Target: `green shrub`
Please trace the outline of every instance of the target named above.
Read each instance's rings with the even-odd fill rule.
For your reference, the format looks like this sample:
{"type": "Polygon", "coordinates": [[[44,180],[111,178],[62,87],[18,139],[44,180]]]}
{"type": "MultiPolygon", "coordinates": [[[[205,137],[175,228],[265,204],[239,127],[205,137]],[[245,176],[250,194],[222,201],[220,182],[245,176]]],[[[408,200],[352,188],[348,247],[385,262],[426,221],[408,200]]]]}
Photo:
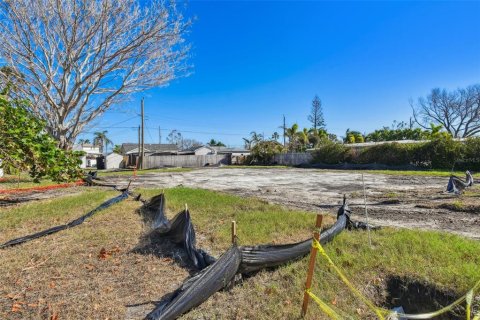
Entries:
{"type": "Polygon", "coordinates": [[[356,163],[368,164],[369,163],[379,163],[393,165],[408,165],[412,160],[412,149],[410,145],[401,144],[397,143],[393,143],[389,144],[383,144],[377,145],[363,149],[356,160],[356,163]]]}
{"type": "Polygon", "coordinates": [[[366,164],[376,163],[395,166],[402,165],[413,165],[420,168],[443,169],[452,169],[452,168],[464,170],[480,170],[480,137],[470,138],[463,142],[453,140],[449,135],[443,134],[437,134],[429,142],[414,144],[408,144],[392,143],[376,145],[362,148],[354,148],[338,143],[328,143],[321,145],[313,154],[314,158],[313,163],[337,164],[341,163],[366,164]]]}
{"type": "Polygon", "coordinates": [[[464,155],[462,159],[457,160],[455,168],[465,170],[473,170],[480,171],[480,137],[469,137],[464,143],[464,155]]]}
{"type": "Polygon", "coordinates": [[[2,167],[7,172],[13,172],[28,171],[31,177],[36,181],[42,178],[47,177],[55,181],[65,181],[74,180],[82,175],[82,171],[79,166],[81,163],[79,156],[84,153],[80,152],[66,151],[57,147],[57,142],[49,134],[45,133],[45,122],[36,118],[28,109],[28,105],[26,101],[16,100],[11,101],[5,96],[0,94],[0,159],[2,159],[2,167]]]}
{"type": "Polygon", "coordinates": [[[347,152],[352,150],[342,144],[333,142],[325,142],[320,148],[313,153],[314,162],[329,164],[338,164],[344,162],[348,159],[347,152]]]}
{"type": "Polygon", "coordinates": [[[272,140],[266,140],[258,142],[251,150],[251,153],[249,157],[247,157],[247,163],[256,164],[272,164],[274,155],[280,153],[284,151],[283,145],[276,141],[272,140]]]}
{"type": "Polygon", "coordinates": [[[437,169],[451,169],[455,162],[456,161],[461,159],[464,155],[464,146],[462,142],[459,142],[452,139],[451,136],[443,135],[435,137],[429,142],[423,145],[420,149],[420,155],[429,159],[431,163],[431,167],[437,169]]]}

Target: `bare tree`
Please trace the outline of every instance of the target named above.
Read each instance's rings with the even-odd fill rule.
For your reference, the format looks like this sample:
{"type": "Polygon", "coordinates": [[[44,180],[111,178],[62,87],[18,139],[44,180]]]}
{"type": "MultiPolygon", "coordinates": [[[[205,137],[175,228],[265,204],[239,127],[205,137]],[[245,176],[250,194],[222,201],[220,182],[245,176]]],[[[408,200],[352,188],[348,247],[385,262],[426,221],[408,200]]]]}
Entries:
{"type": "Polygon", "coordinates": [[[189,149],[195,147],[199,147],[203,145],[201,142],[194,139],[190,139],[186,138],[181,140],[181,144],[180,149],[185,150],[185,149],[189,149]]]}
{"type": "Polygon", "coordinates": [[[32,112],[47,122],[47,130],[58,140],[61,147],[68,148],[85,126],[112,106],[128,99],[129,95],[166,84],[177,76],[183,75],[188,68],[186,63],[189,47],[185,45],[183,37],[190,24],[177,9],[174,1],[162,0],[143,1],[137,0],[5,0],[0,2],[0,64],[9,65],[10,75],[0,72],[0,82],[8,83],[14,74],[21,75],[22,79],[16,86],[19,95],[30,100],[32,112]]]}
{"type": "Polygon", "coordinates": [[[426,129],[430,129],[430,123],[441,124],[453,137],[458,138],[468,137],[480,133],[480,85],[476,84],[463,89],[459,89],[449,92],[445,89],[441,90],[437,88],[432,90],[426,98],[420,97],[415,105],[412,101],[410,103],[412,107],[414,119],[420,126],[426,129]]]}
{"type": "Polygon", "coordinates": [[[181,132],[180,132],[175,129],[171,131],[167,137],[167,142],[171,144],[174,144],[180,147],[181,147],[183,138],[181,132]]]}
{"type": "Polygon", "coordinates": [[[312,101],[312,106],[310,116],[309,114],[308,119],[312,124],[313,128],[316,130],[319,128],[323,129],[324,127],[325,129],[325,122],[323,114],[322,103],[318,95],[315,95],[314,99],[312,101]]]}

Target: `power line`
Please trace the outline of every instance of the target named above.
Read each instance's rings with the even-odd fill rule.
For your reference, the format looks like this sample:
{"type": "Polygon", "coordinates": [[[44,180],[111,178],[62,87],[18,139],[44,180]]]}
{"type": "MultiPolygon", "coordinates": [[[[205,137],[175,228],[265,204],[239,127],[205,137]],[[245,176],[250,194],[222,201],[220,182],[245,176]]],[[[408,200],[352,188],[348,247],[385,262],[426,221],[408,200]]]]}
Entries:
{"type": "MultiPolygon", "coordinates": [[[[186,130],[182,130],[177,128],[166,128],[164,129],[159,129],[162,131],[169,131],[176,130],[187,133],[207,134],[218,135],[222,135],[241,136],[247,136],[250,134],[248,133],[234,133],[214,132],[193,131],[186,130]]],[[[101,127],[96,127],[94,128],[103,129],[135,129],[138,127],[128,126],[103,126],[101,127]]],[[[145,128],[154,130],[158,130],[158,128],[150,127],[145,127],[145,128]]],[[[89,133],[86,131],[84,131],[84,133],[89,133]]]]}
{"type": "MultiPolygon", "coordinates": [[[[149,128],[150,127],[145,127],[147,130],[147,132],[153,144],[154,142],[153,136],[152,136],[150,131],[149,128]]],[[[148,123],[148,119],[146,122],[148,123]]]]}

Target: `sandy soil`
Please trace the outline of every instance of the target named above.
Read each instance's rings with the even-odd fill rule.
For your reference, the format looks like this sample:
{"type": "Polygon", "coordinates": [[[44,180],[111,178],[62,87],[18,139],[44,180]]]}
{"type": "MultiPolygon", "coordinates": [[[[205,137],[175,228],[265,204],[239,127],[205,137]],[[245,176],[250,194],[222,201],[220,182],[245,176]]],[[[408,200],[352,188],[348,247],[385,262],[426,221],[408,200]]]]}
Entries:
{"type": "MultiPolygon", "coordinates": [[[[167,188],[181,185],[187,187],[202,188],[226,192],[242,196],[255,196],[273,203],[281,204],[293,208],[314,211],[327,211],[333,213],[345,194],[348,198],[356,220],[366,221],[363,195],[362,176],[358,172],[317,170],[311,169],[282,169],[278,168],[260,169],[208,168],[188,172],[168,173],[156,173],[140,175],[132,183],[132,187],[146,187],[167,188]]],[[[449,178],[374,174],[364,174],[369,222],[377,225],[447,231],[472,238],[480,239],[480,189],[477,184],[469,193],[460,197],[443,193],[449,178]]],[[[108,177],[108,181],[121,185],[126,185],[126,176],[108,177]]]]}

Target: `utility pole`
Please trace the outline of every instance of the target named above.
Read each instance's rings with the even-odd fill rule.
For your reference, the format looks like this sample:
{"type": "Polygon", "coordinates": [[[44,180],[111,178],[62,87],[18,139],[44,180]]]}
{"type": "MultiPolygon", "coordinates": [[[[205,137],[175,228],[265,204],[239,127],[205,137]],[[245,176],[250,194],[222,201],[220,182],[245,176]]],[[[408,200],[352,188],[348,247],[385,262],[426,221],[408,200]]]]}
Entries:
{"type": "Polygon", "coordinates": [[[283,146],[286,147],[286,128],[285,115],[283,115],[283,146]]]}
{"type": "Polygon", "coordinates": [[[140,157],[141,141],[141,128],[139,124],[138,129],[138,150],[137,148],[138,154],[136,162],[136,169],[138,169],[140,164],[140,157]]]}
{"type": "Polygon", "coordinates": [[[160,125],[158,129],[159,131],[159,144],[163,143],[162,142],[161,129],[160,125]]]}
{"type": "Polygon", "coordinates": [[[144,136],[144,128],[145,124],[144,111],[144,98],[142,98],[141,103],[141,168],[144,169],[144,143],[145,145],[144,136]]]}

